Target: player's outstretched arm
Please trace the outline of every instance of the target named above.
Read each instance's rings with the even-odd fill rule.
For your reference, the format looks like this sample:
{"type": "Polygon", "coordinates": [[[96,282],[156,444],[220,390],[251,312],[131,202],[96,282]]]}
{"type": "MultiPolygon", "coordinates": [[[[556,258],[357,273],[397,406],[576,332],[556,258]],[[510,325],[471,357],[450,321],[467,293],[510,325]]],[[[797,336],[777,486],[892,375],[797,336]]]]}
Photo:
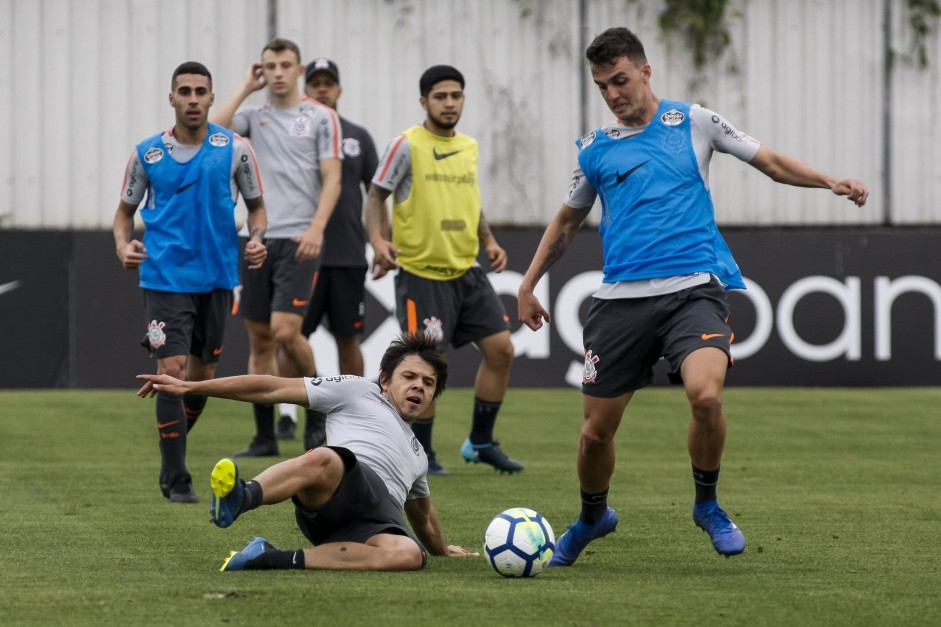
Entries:
{"type": "Polygon", "coordinates": [[[174,396],[199,395],[265,404],[288,403],[305,406],[309,404],[306,387],[303,378],[286,378],[267,375],[242,375],[202,381],[183,381],[164,374],[141,374],[136,377],[145,382],[137,394],[142,398],[151,397],[161,392],[174,396]]]}
{"type": "Polygon", "coordinates": [[[823,172],[796,158],[775,151],[762,145],[749,163],[757,169],[777,182],[794,186],[814,188],[828,188],[835,194],[846,197],[860,207],[865,205],[869,192],[863,183],[855,179],[838,179],[823,172]]]}

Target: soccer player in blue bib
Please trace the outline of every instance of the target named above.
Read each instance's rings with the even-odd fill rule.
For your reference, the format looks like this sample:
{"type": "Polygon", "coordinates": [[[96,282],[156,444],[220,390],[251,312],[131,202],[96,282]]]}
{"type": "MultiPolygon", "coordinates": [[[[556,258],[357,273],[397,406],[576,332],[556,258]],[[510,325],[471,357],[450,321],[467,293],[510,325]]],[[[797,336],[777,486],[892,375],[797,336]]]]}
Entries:
{"type": "MultiPolygon", "coordinates": [[[[232,289],[238,285],[239,246],[235,213],[237,195],[241,193],[247,207],[250,238],[244,253],[247,265],[257,269],[268,254],[262,241],[267,222],[257,164],[251,147],[240,136],[208,122],[208,113],[214,99],[211,74],[201,63],[189,62],[180,65],[173,74],[169,101],[176,113],[176,125],[139,143],[128,161],[121,199],[112,224],[117,256],[126,270],[138,270],[150,321],[143,344],[158,361],[158,372],[182,379],[197,380],[213,379],[223,346],[226,318],[233,302],[232,289]],[[145,227],[142,241],[133,238],[134,215],[143,200],[141,214],[145,227]]],[[[206,405],[206,396],[191,396],[185,400],[158,393],[156,411],[162,462],[159,477],[161,492],[173,502],[192,503],[198,500],[185,464],[186,436],[206,405]]]]}
{"type": "Polygon", "coordinates": [[[562,207],[545,232],[518,293],[519,319],[535,331],[551,318],[533,293],[538,281],[564,253],[598,197],[602,202],[600,229],[604,254],[604,282],[594,296],[583,335],[585,362],[583,377],[584,420],[577,453],[582,506],[578,521],[559,539],[552,565],[571,565],[588,543],[615,530],[619,517],[606,503],[615,461],[614,436],[633,393],[653,382],[652,366],[662,357],[670,364],[673,380],[682,382],[692,411],[687,441],[695,486],[694,523],[708,533],[717,553],[736,555],[745,549],[745,537],[717,503],[716,490],[726,433],[722,394],[727,369],[731,365],[729,313],[725,290],[744,288],[742,276],[716,225],[708,179],[708,165],[714,151],[732,154],[778,182],[799,187],[826,188],[862,207],[869,195],[866,186],[854,179],[836,179],[795,158],[775,152],[741,132],[720,115],[694,104],[658,98],[650,88],[651,69],[640,40],[626,28],[610,28],[595,39],[586,51],[594,82],[617,120],[580,137],[578,163],[562,207]]]}

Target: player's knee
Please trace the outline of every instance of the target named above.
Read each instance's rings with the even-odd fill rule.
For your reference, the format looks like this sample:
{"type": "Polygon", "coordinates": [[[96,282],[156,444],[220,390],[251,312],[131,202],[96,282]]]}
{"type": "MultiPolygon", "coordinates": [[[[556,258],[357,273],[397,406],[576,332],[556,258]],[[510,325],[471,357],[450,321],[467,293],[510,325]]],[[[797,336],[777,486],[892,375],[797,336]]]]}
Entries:
{"type": "Polygon", "coordinates": [[[501,341],[490,346],[484,357],[485,361],[494,369],[507,370],[511,368],[514,357],[514,348],[512,343],[507,336],[506,341],[501,341]]]}
{"type": "Polygon", "coordinates": [[[343,460],[336,452],[326,447],[318,447],[309,451],[297,458],[303,473],[308,476],[311,482],[319,484],[339,485],[345,471],[343,460]]]}
{"type": "Polygon", "coordinates": [[[588,450],[607,447],[613,440],[616,433],[616,426],[609,426],[588,420],[584,423],[581,434],[582,445],[588,450]]]}
{"type": "Polygon", "coordinates": [[[690,405],[694,418],[704,420],[711,420],[716,418],[722,414],[722,403],[721,394],[707,390],[703,390],[689,397],[690,405]]]}

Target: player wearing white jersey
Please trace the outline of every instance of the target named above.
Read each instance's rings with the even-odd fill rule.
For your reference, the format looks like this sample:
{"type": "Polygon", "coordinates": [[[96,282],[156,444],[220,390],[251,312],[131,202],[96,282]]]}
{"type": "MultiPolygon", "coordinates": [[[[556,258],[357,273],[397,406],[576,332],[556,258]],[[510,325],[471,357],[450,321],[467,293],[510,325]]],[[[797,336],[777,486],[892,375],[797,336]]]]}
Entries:
{"type": "MultiPolygon", "coordinates": [[[[310,376],[316,374],[315,360],[307,339],[300,331],[308,307],[324,241],[324,232],[340,196],[342,135],[338,117],[332,109],[302,95],[299,84],[305,69],[300,60],[300,50],[294,42],[279,38],[271,41],[262,50],[261,62],[251,64],[244,81],[228,101],[219,107],[213,120],[248,138],[254,149],[265,178],[269,223],[267,234],[269,257],[259,273],[242,273],[242,289],[239,307],[248,332],[250,348],[248,372],[255,374],[279,374],[278,353],[283,355],[287,376],[310,376]],[[263,105],[239,108],[250,94],[267,86],[271,99],[263,105]]],[[[274,408],[268,405],[254,405],[256,436],[240,455],[277,455],[279,451],[275,437],[274,408]]],[[[323,442],[323,415],[312,411],[307,416],[305,447],[313,447],[323,442]]]]}
{"type": "Polygon", "coordinates": [[[652,72],[640,40],[626,28],[611,28],[595,38],[586,52],[594,82],[617,121],[580,137],[578,164],[563,205],[545,233],[518,291],[519,320],[536,331],[551,317],[533,293],[539,280],[565,252],[598,196],[602,206],[600,229],[604,252],[604,280],[593,299],[584,330],[585,367],[582,386],[584,414],[577,461],[582,503],[580,517],[558,541],[552,565],[571,565],[588,543],[616,529],[619,516],[606,504],[615,462],[614,438],[627,406],[636,391],[652,382],[652,366],[662,357],[669,363],[673,380],[682,382],[691,410],[687,441],[695,490],[692,521],[709,535],[714,549],[725,556],[744,552],[746,538],[717,502],[716,490],[727,429],[722,397],[726,372],[731,363],[729,313],[725,290],[744,288],[744,280],[717,226],[708,181],[708,163],[714,151],[730,153],[782,184],[829,189],[862,207],[869,195],[865,185],[854,179],[838,179],[758,143],[742,133],[716,113],[686,102],[659,99],[649,86],[652,72]]]}
{"type": "Polygon", "coordinates": [[[217,526],[228,527],[242,514],[257,507],[293,500],[297,525],[314,547],[280,552],[261,537],[256,537],[241,551],[232,553],[220,570],[266,569],[417,570],[425,566],[427,554],[458,557],[478,554],[444,542],[431,501],[427,480],[428,458],[409,426],[446,387],[447,364],[435,341],[423,334],[401,336],[389,346],[380,363],[379,385],[350,375],[324,378],[286,378],[252,375],[235,376],[197,384],[159,375],[138,375],[146,382],[137,394],[142,397],[159,393],[177,396],[194,394],[254,402],[303,404],[327,413],[327,445],[311,450],[299,457],[271,466],[249,482],[241,481],[234,460],[220,459],[210,477],[214,495],[211,519],[217,526]],[[412,528],[407,527],[402,516],[403,508],[412,528]]]}

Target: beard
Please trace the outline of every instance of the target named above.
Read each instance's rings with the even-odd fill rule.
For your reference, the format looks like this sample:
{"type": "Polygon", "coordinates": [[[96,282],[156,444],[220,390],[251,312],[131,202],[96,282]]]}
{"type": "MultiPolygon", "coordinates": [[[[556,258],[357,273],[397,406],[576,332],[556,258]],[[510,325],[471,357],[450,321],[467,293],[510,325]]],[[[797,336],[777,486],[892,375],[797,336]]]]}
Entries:
{"type": "Polygon", "coordinates": [[[428,117],[436,126],[442,129],[446,130],[450,130],[454,128],[459,121],[460,117],[459,113],[452,121],[446,120],[440,117],[433,115],[429,113],[428,117]]]}

